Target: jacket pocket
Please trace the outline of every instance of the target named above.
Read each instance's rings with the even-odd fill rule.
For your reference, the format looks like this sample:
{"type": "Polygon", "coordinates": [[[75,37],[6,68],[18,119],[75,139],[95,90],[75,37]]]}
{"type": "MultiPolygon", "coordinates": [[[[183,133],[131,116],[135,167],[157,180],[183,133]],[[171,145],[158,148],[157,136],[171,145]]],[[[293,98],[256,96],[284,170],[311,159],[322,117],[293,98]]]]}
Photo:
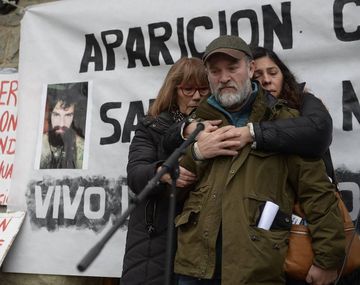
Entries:
{"type": "Polygon", "coordinates": [[[196,225],[197,223],[198,214],[200,211],[199,207],[194,209],[189,209],[188,211],[184,211],[175,218],[175,227],[179,227],[190,224],[196,225]]]}
{"type": "Polygon", "coordinates": [[[178,215],[175,219],[175,225],[177,232],[177,249],[175,261],[175,268],[181,268],[188,267],[190,263],[192,268],[196,268],[201,262],[199,247],[202,241],[201,237],[201,233],[199,231],[198,223],[200,212],[200,207],[192,205],[185,208],[181,214],[178,215]]]}
{"type": "MultiPolygon", "coordinates": [[[[283,266],[288,246],[289,231],[291,224],[291,218],[288,222],[289,226],[283,227],[271,227],[270,230],[266,230],[256,227],[261,214],[261,206],[265,204],[268,201],[272,201],[277,204],[278,202],[270,198],[269,195],[263,195],[255,193],[249,193],[244,199],[244,206],[248,214],[249,223],[248,226],[248,243],[247,262],[244,269],[247,283],[254,283],[269,282],[270,279],[274,284],[278,284],[284,281],[285,276],[284,275],[283,266]]],[[[281,210],[281,204],[278,213],[275,218],[273,224],[279,224],[277,221],[288,215],[281,210]]]]}
{"type": "Polygon", "coordinates": [[[203,247],[207,245],[207,241],[204,237],[204,225],[200,219],[205,214],[204,212],[211,188],[207,185],[202,185],[195,190],[190,192],[187,200],[184,205],[182,213],[177,216],[175,220],[175,224],[178,235],[177,243],[179,249],[176,254],[176,264],[181,264],[187,267],[191,264],[190,268],[195,268],[204,263],[204,252],[203,247]]]}
{"type": "Polygon", "coordinates": [[[285,278],[284,273],[283,266],[287,252],[289,232],[285,230],[278,230],[274,231],[261,229],[256,227],[249,227],[249,238],[248,257],[247,264],[250,266],[246,268],[248,280],[249,283],[273,280],[274,284],[285,278]],[[263,274],[263,277],[259,276],[263,274]],[[264,277],[264,280],[260,279],[264,277]]]}
{"type": "Polygon", "coordinates": [[[248,194],[244,199],[245,214],[246,213],[248,213],[248,224],[251,226],[257,226],[257,223],[260,217],[261,211],[261,206],[265,204],[270,198],[266,196],[253,194],[248,194]]]}
{"type": "MultiPolygon", "coordinates": [[[[253,194],[249,194],[245,199],[244,203],[248,214],[249,214],[249,225],[256,227],[258,224],[263,211],[265,205],[267,201],[271,201],[271,199],[267,197],[253,194]]],[[[283,210],[281,204],[277,212],[272,223],[270,230],[285,230],[289,231],[291,227],[291,213],[287,213],[287,212],[283,210]]]]}
{"type": "Polygon", "coordinates": [[[190,192],[188,197],[184,204],[182,212],[175,218],[175,226],[178,227],[183,226],[187,224],[191,224],[195,225],[197,223],[198,217],[202,208],[206,203],[210,190],[208,185],[203,185],[190,192]]]}

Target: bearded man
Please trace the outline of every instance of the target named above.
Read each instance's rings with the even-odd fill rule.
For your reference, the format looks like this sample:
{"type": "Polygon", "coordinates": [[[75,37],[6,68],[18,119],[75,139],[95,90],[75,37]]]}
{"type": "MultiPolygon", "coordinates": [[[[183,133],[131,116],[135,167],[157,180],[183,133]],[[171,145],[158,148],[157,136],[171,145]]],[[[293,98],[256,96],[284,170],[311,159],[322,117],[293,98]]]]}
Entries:
{"type": "Polygon", "coordinates": [[[40,169],[81,169],[83,165],[84,138],[82,129],[77,127],[74,119],[77,111],[77,106],[80,102],[78,91],[73,88],[63,89],[54,89],[49,92],[47,99],[47,105],[49,110],[48,119],[48,131],[43,134],[41,159],[40,162],[40,169]]]}
{"type": "Polygon", "coordinates": [[[250,80],[254,72],[254,63],[249,46],[240,38],[235,36],[221,36],[213,41],[207,46],[203,59],[207,72],[212,94],[208,99],[203,101],[191,116],[195,121],[208,120],[222,120],[219,129],[206,135],[200,133],[197,141],[187,151],[181,162],[182,166],[195,174],[199,179],[185,201],[182,213],[176,217],[178,241],[174,270],[178,277],[178,285],[285,285],[284,263],[288,247],[288,241],[294,203],[298,201],[303,209],[312,239],[312,245],[315,256],[307,277],[313,285],[328,285],[333,283],[337,276],[337,270],[341,264],[345,254],[345,239],[341,216],[338,208],[334,185],[330,182],[325,170],[324,162],[320,159],[306,159],[296,155],[289,155],[258,150],[253,146],[241,147],[241,127],[248,126],[251,134],[252,123],[298,117],[299,112],[286,106],[285,102],[274,97],[263,89],[258,82],[250,80]],[[259,227],[259,220],[267,216],[264,206],[268,204],[276,204],[278,210],[266,229],[259,227]]]}

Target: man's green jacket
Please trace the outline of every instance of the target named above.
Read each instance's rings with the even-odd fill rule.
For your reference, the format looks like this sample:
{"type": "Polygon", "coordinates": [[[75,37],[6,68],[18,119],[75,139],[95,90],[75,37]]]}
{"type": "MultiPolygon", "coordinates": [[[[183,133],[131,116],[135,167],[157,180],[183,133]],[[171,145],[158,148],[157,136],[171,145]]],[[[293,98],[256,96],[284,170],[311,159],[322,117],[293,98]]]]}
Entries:
{"type": "MultiPolygon", "coordinates": [[[[178,230],[178,243],[175,261],[175,272],[179,274],[208,279],[214,276],[216,260],[216,238],[221,238],[221,285],[248,284],[285,284],[283,265],[287,250],[292,211],[295,200],[299,201],[304,212],[312,238],[312,244],[315,255],[313,264],[328,269],[338,268],[344,257],[345,240],[343,226],[338,207],[334,187],[327,177],[323,161],[316,159],[305,159],[295,155],[289,155],[259,151],[246,146],[234,157],[218,157],[202,161],[194,161],[190,147],[180,164],[197,175],[199,180],[185,202],[182,213],[176,218],[176,226],[178,230]],[[280,212],[270,230],[264,230],[257,227],[261,209],[266,201],[271,201],[279,205],[280,212]]],[[[275,98],[259,89],[248,122],[260,122],[264,120],[275,120],[298,116],[298,111],[289,108],[275,98]]],[[[193,115],[194,119],[210,120],[221,119],[224,125],[229,124],[229,119],[205,100],[193,115]]]]}

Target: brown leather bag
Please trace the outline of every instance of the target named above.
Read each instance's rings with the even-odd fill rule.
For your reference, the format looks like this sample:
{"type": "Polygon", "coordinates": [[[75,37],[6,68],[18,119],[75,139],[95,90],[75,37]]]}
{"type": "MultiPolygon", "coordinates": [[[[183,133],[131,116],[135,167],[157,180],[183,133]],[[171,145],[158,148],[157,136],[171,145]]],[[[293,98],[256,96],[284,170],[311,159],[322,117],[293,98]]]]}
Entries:
{"type": "MultiPolygon", "coordinates": [[[[292,225],[290,232],[289,245],[284,267],[286,274],[294,279],[305,280],[305,279],[310,268],[314,257],[311,244],[311,237],[307,227],[303,225],[292,225]]],[[[338,272],[344,275],[348,274],[360,267],[360,238],[359,234],[355,233],[355,228],[349,213],[338,192],[336,194],[339,201],[338,203],[340,211],[342,215],[346,240],[346,257],[343,271],[339,268],[338,272]]]]}

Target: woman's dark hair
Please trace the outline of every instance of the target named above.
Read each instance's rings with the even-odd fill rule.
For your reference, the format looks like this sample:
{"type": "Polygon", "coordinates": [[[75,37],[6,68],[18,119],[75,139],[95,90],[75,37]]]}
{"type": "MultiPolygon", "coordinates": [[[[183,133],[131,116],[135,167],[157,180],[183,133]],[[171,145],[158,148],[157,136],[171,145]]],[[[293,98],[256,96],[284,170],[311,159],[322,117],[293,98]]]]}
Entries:
{"type": "Polygon", "coordinates": [[[281,92],[279,98],[283,99],[287,101],[287,105],[292,108],[298,109],[301,107],[303,99],[303,93],[299,86],[300,86],[296,79],[294,75],[284,63],[277,55],[274,51],[261,47],[256,47],[252,49],[253,59],[255,60],[264,57],[268,57],[278,66],[282,73],[284,78],[281,92]]]}

